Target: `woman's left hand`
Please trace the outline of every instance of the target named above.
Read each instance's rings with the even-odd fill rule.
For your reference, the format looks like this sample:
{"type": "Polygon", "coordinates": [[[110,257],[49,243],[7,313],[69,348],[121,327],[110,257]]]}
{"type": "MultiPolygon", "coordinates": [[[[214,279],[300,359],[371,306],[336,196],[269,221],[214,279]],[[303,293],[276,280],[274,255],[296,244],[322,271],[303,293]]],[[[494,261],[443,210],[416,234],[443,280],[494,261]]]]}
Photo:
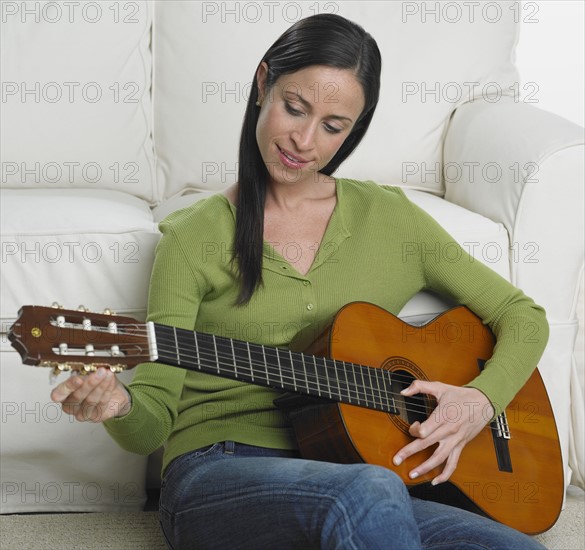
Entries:
{"type": "Polygon", "coordinates": [[[488,398],[480,391],[474,388],[452,386],[445,383],[416,380],[400,393],[405,396],[411,396],[421,393],[433,395],[437,400],[437,407],[424,423],[415,422],[410,426],[409,433],[416,439],[397,452],[393,459],[394,465],[399,465],[407,458],[428,447],[438,443],[437,447],[430,458],[408,473],[412,480],[445,463],[443,471],[431,481],[433,485],[447,481],[455,470],[461,453],[465,445],[479,433],[493,416],[494,410],[488,398]]]}

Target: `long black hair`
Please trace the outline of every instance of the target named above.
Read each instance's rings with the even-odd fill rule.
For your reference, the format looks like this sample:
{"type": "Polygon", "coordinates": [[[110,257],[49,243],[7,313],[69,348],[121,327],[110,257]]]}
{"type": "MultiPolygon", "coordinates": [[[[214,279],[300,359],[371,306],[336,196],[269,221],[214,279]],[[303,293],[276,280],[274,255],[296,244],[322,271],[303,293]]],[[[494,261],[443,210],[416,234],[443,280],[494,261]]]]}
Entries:
{"type": "MultiPolygon", "coordinates": [[[[381,63],[381,56],[375,40],[360,26],[338,15],[320,14],[300,20],[283,33],[269,49],[261,60],[268,65],[264,94],[266,98],[270,90],[282,75],[290,74],[310,66],[319,65],[352,70],[361,86],[365,97],[365,106],[351,132],[332,159],[320,172],[330,176],[354,150],[363,138],[370,124],[379,98],[381,63]]],[[[262,282],[262,264],[265,196],[269,174],[260,152],[256,138],[256,129],[259,113],[256,103],[259,97],[258,87],[255,72],[244,118],[239,148],[238,189],[234,259],[238,264],[238,273],[240,280],[240,291],[237,304],[246,304],[262,282]]]]}

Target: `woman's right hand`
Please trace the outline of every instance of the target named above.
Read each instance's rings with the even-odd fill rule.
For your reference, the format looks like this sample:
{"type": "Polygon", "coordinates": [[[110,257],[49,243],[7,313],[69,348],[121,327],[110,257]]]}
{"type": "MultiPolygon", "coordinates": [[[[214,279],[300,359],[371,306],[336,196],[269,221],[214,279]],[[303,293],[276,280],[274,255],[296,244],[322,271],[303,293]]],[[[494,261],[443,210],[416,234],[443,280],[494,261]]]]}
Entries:
{"type": "Polygon", "coordinates": [[[105,368],[98,368],[96,372],[86,375],[74,375],[58,385],[51,391],[51,398],[54,402],[61,403],[64,412],[73,416],[79,421],[103,422],[108,419],[125,415],[130,411],[131,401],[129,393],[113,372],[105,368]]]}

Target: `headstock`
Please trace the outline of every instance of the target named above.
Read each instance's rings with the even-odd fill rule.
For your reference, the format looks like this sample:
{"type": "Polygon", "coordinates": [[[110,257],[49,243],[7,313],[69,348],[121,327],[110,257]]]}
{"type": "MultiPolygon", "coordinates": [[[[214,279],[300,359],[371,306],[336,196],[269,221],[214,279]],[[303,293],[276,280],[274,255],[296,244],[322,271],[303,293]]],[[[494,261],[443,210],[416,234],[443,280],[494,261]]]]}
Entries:
{"type": "Polygon", "coordinates": [[[48,307],[26,305],[19,310],[19,317],[9,330],[8,338],[11,344],[21,356],[24,364],[53,368],[54,374],[69,370],[84,373],[94,371],[99,367],[107,367],[116,373],[131,368],[150,359],[147,326],[130,317],[113,315],[107,311],[101,314],[91,312],[80,306],[79,310],[66,310],[58,306],[48,307]]]}

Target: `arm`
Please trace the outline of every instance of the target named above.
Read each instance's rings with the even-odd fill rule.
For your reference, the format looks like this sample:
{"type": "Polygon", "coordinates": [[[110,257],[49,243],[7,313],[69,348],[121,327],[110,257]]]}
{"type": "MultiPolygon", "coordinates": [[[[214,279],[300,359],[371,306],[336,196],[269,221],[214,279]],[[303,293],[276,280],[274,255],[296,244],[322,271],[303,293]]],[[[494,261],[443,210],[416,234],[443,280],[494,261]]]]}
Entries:
{"type": "MultiPolygon", "coordinates": [[[[132,382],[124,387],[111,372],[101,369],[87,377],[73,377],[56,387],[52,393],[53,400],[61,402],[64,411],[75,416],[78,420],[103,421],[105,429],[122,448],[140,454],[149,454],[162,445],[170,435],[177,416],[177,403],[181,395],[185,374],[184,370],[148,362],[138,366],[132,382]]],[[[163,235],[157,247],[149,291],[148,320],[158,323],[193,330],[198,309],[200,294],[196,276],[190,267],[169,223],[163,222],[159,225],[163,235]]]]}
{"type": "MultiPolygon", "coordinates": [[[[420,254],[411,261],[418,261],[427,287],[450,296],[473,311],[491,328],[497,340],[494,352],[481,374],[462,389],[436,382],[416,382],[404,392],[409,396],[421,392],[437,396],[439,408],[455,402],[461,404],[461,410],[467,410],[462,403],[476,401],[480,409],[491,403],[495,414],[499,414],[508,404],[526,381],[536,366],[548,340],[548,325],[543,308],[485,265],[469,256],[441,226],[417,206],[411,204],[412,214],[417,221],[420,254]],[[427,253],[449,249],[449,255],[427,253]]],[[[435,482],[446,481],[454,470],[460,453],[467,442],[477,435],[490,419],[481,415],[461,415],[458,421],[450,422],[443,414],[433,415],[421,424],[416,423],[411,426],[411,435],[418,438],[396,454],[395,463],[435,443],[440,443],[432,457],[410,473],[415,477],[446,461],[445,469],[435,482]]]]}

